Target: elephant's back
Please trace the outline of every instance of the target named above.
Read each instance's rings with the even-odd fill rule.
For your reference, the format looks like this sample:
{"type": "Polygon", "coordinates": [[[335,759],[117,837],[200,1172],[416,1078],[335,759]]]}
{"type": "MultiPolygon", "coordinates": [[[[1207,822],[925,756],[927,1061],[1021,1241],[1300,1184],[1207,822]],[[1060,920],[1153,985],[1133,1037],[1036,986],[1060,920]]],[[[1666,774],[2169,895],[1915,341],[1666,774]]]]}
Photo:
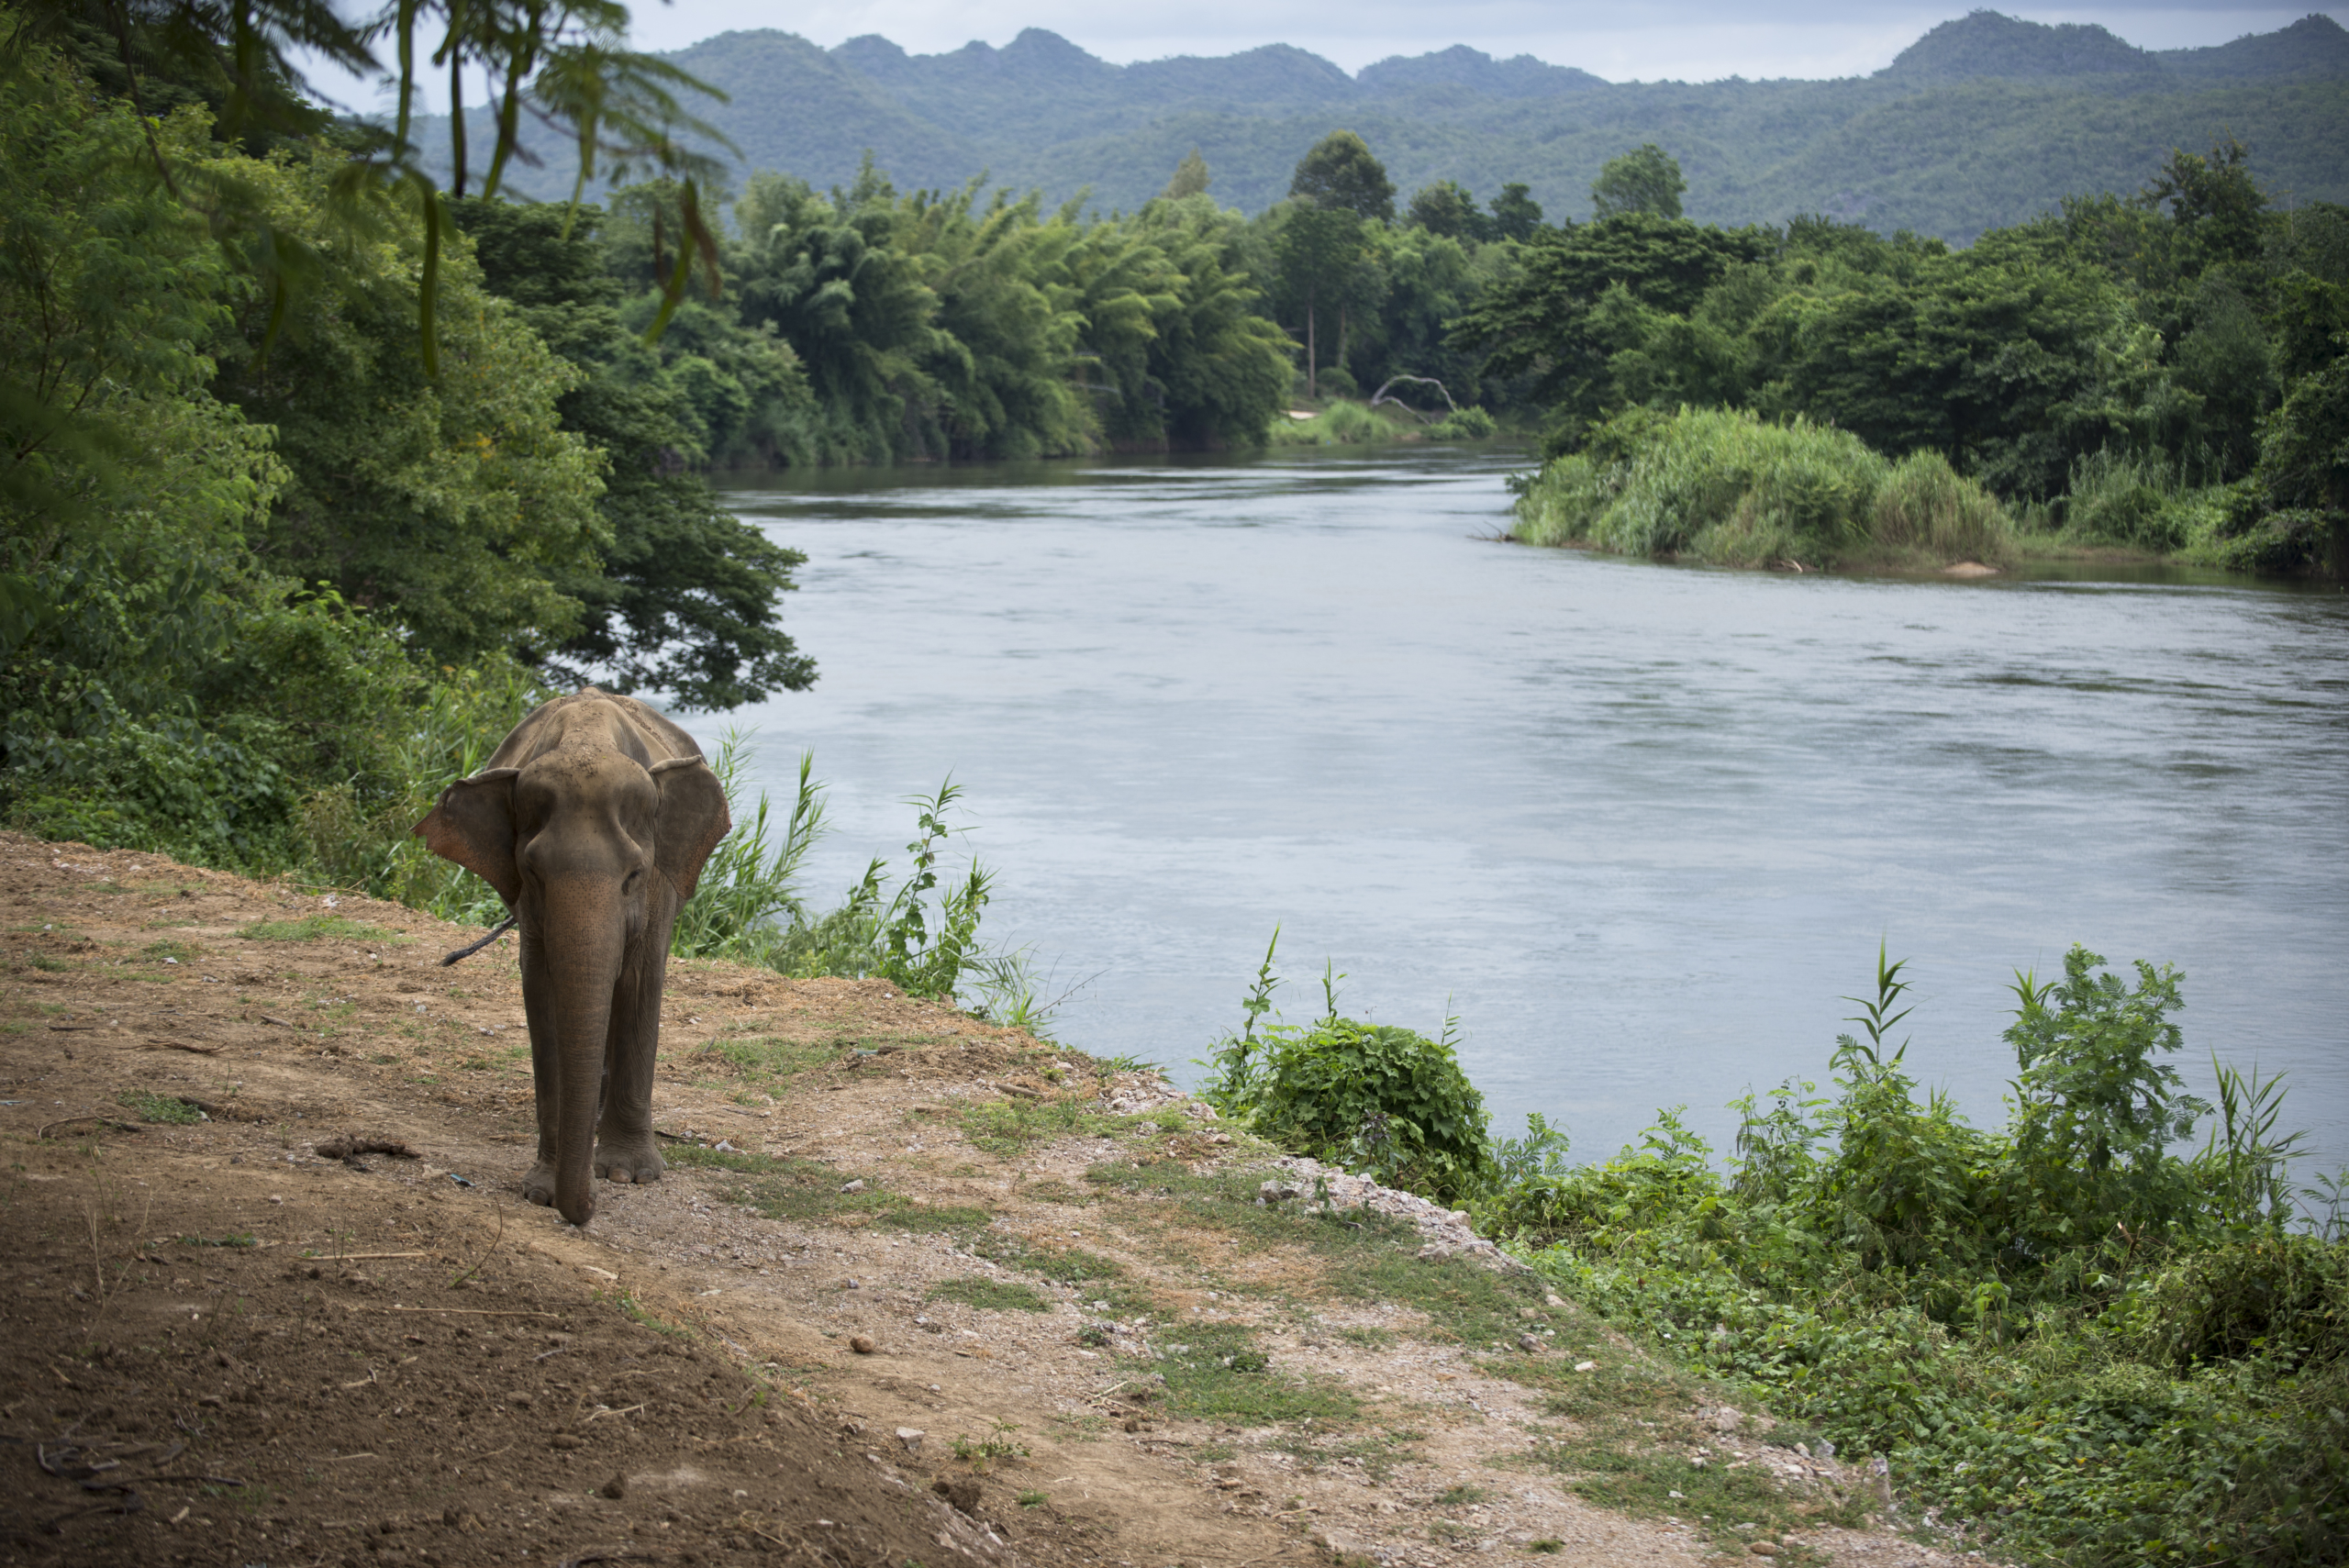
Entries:
{"type": "Polygon", "coordinates": [[[661,762],[704,755],[693,737],[670,719],[637,699],[590,686],[548,702],[519,721],[484,766],[519,768],[560,750],[615,751],[649,768],[661,762]]]}

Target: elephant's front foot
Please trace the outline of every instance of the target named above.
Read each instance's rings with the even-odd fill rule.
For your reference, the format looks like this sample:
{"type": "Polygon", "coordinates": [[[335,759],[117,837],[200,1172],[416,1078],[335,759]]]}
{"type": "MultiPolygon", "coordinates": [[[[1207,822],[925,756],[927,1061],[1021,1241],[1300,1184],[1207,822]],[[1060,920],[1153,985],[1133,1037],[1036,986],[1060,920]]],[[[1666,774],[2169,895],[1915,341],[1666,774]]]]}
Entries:
{"type": "Polygon", "coordinates": [[[522,1194],[527,1202],[542,1207],[552,1207],[555,1201],[556,1173],[553,1163],[540,1159],[527,1174],[522,1184],[522,1194]]]}
{"type": "Polygon", "coordinates": [[[595,1173],[619,1184],[657,1182],[667,1168],[649,1132],[636,1137],[607,1137],[600,1139],[592,1162],[595,1173]]]}

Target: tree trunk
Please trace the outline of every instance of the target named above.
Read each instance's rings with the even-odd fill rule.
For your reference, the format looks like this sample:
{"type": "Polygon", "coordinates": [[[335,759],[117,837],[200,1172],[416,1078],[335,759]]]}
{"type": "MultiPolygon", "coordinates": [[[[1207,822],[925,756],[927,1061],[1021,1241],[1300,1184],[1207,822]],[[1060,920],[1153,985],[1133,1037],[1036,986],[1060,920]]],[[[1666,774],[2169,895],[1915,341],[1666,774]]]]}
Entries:
{"type": "Polygon", "coordinates": [[[1316,290],[1308,284],[1307,304],[1308,399],[1318,399],[1317,355],[1315,332],[1316,325],[1316,290]]]}

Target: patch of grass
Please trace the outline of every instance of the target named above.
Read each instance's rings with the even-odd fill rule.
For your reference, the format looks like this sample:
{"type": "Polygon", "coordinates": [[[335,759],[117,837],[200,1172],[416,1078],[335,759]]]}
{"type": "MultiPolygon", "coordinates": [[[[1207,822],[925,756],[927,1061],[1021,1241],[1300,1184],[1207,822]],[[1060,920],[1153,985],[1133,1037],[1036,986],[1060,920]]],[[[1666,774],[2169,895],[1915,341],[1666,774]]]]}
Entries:
{"type": "Polygon", "coordinates": [[[1048,1180],[1029,1185],[1021,1191],[1023,1195],[1036,1201],[1080,1207],[1087,1206],[1091,1201],[1090,1195],[1080,1192],[1057,1180],[1048,1180]]]}
{"type": "Polygon", "coordinates": [[[32,968],[47,972],[62,972],[72,967],[67,962],[54,958],[45,953],[35,952],[28,956],[32,968]]]}
{"type": "Polygon", "coordinates": [[[1050,1311],[1052,1304],[1027,1284],[977,1276],[969,1276],[936,1283],[928,1292],[927,1299],[952,1301],[984,1310],[1041,1312],[1050,1311]]]}
{"type": "Polygon", "coordinates": [[[177,1238],[177,1243],[184,1246],[218,1248],[250,1248],[258,1245],[257,1236],[251,1233],[229,1233],[218,1238],[208,1238],[194,1235],[183,1235],[177,1238]]]}
{"type": "Polygon", "coordinates": [[[803,1167],[813,1169],[807,1162],[778,1159],[758,1153],[737,1151],[721,1151],[707,1146],[692,1144],[663,1145],[661,1151],[665,1163],[673,1167],[722,1170],[754,1174],[794,1172],[803,1167]]]}
{"type": "Polygon", "coordinates": [[[1170,1412],[1187,1418],[1227,1420],[1240,1426],[1261,1427],[1311,1418],[1348,1421],[1359,1415],[1360,1402],[1340,1384],[1293,1378],[1273,1368],[1251,1329],[1236,1324],[1189,1324],[1181,1328],[1182,1340],[1164,1346],[1165,1357],[1158,1365],[1168,1382],[1170,1412]]]}
{"type": "Polygon", "coordinates": [[[476,1056],[467,1058],[460,1062],[459,1066],[461,1070],[476,1072],[495,1070],[497,1064],[489,1059],[476,1056]]]}
{"type": "Polygon", "coordinates": [[[398,945],[411,941],[409,937],[336,914],[306,916],[290,921],[256,921],[242,928],[238,934],[244,939],[260,940],[330,940],[375,941],[398,945]]]}
{"type": "Polygon", "coordinates": [[[1422,1262],[1413,1254],[1391,1246],[1364,1249],[1334,1270],[1330,1283],[1341,1295],[1356,1299],[1394,1305],[1424,1313],[1429,1324],[1416,1337],[1474,1346],[1511,1345],[1521,1331],[1542,1326],[1520,1318],[1520,1309],[1541,1305],[1546,1287],[1531,1276],[1501,1273],[1461,1258],[1422,1262]]]}
{"type": "Polygon", "coordinates": [[[1571,1351],[1536,1357],[1512,1354],[1489,1358],[1478,1363],[1481,1371],[1544,1391],[1543,1407],[1548,1414],[1578,1419],[1621,1413],[1684,1410],[1704,1395],[1697,1380],[1667,1365],[1622,1351],[1600,1351],[1586,1355],[1571,1351]],[[1570,1369],[1580,1359],[1594,1359],[1599,1363],[1592,1373],[1577,1373],[1570,1369]]]}
{"type": "Polygon", "coordinates": [[[1467,1506],[1482,1503],[1489,1499],[1490,1492],[1486,1487],[1471,1484],[1460,1484],[1448,1488],[1437,1495],[1435,1501],[1439,1506],[1452,1507],[1467,1506]]]}
{"type": "Polygon", "coordinates": [[[1386,1429],[1350,1435],[1332,1434],[1332,1441],[1317,1441],[1308,1433],[1283,1433],[1266,1446],[1293,1456],[1307,1470],[1343,1467],[1357,1470],[1381,1485],[1390,1481],[1402,1465],[1417,1457],[1413,1450],[1427,1438],[1426,1432],[1406,1429],[1386,1429]]]}
{"type": "Polygon", "coordinates": [[[1088,1101],[1068,1098],[1052,1101],[1002,1100],[965,1107],[960,1118],[963,1136],[977,1148],[1003,1156],[1014,1156],[1037,1144],[1077,1133],[1115,1134],[1123,1129],[1127,1119],[1088,1110],[1088,1101]]]}
{"type": "Polygon", "coordinates": [[[663,1160],[674,1166],[729,1172],[747,1178],[733,1184],[727,1197],[769,1218],[924,1232],[972,1233],[985,1229],[995,1218],[989,1211],[974,1207],[930,1205],[870,1186],[852,1193],[842,1192],[839,1172],[811,1161],[681,1144],[663,1147],[663,1160]]]}
{"type": "Polygon", "coordinates": [[[206,1119],[204,1113],[195,1105],[180,1097],[161,1095],[144,1091],[125,1091],[117,1095],[117,1103],[136,1111],[144,1122],[166,1125],[192,1125],[206,1119]]]}
{"type": "Polygon", "coordinates": [[[1050,1500],[1047,1493],[1040,1490],[1023,1490],[1018,1494],[1017,1500],[1019,1507],[1030,1508],[1048,1506],[1050,1500]]]}
{"type": "Polygon", "coordinates": [[[190,944],[171,940],[154,941],[140,951],[140,956],[159,962],[165,959],[173,959],[184,963],[198,956],[198,950],[190,944]]]}
{"type": "Polygon", "coordinates": [[[744,1075],[779,1085],[830,1059],[834,1051],[824,1045],[774,1037],[714,1041],[695,1054],[698,1058],[718,1057],[744,1075]]]}
{"type": "Polygon", "coordinates": [[[1857,1529],[1864,1521],[1865,1500],[1856,1495],[1840,1502],[1831,1494],[1782,1490],[1768,1470],[1758,1465],[1730,1468],[1731,1456],[1717,1447],[1702,1468],[1691,1462],[1692,1445],[1686,1436],[1650,1430],[1629,1418],[1593,1421],[1574,1439],[1537,1442],[1528,1462],[1564,1476],[1567,1489],[1601,1507],[1640,1518],[1675,1517],[1685,1522],[1702,1521],[1719,1550],[1742,1555],[1748,1541],[1827,1522],[1857,1529]],[[1740,1533],[1731,1524],[1745,1523],[1758,1527],[1740,1533]]]}
{"type": "Polygon", "coordinates": [[[1391,1330],[1378,1328],[1357,1328],[1350,1327],[1338,1329],[1337,1337],[1347,1343],[1372,1350],[1382,1350],[1391,1347],[1398,1341],[1398,1336],[1391,1330]]]}
{"type": "Polygon", "coordinates": [[[1195,1175],[1183,1162],[1169,1160],[1134,1163],[1113,1160],[1092,1166],[1086,1179],[1100,1187],[1142,1198],[1172,1199],[1185,1221],[1236,1238],[1241,1246],[1304,1248],[1332,1264],[1328,1277],[1338,1293],[1350,1298],[1400,1306],[1423,1313],[1430,1324],[1416,1336],[1438,1342],[1482,1346],[1510,1343],[1530,1325],[1517,1315],[1525,1307],[1540,1307],[1546,1287],[1533,1276],[1498,1273],[1461,1258],[1422,1262],[1417,1258],[1418,1232],[1407,1221],[1358,1210],[1331,1211],[1303,1202],[1261,1207],[1255,1201],[1262,1173],[1230,1171],[1195,1175]]]}
{"type": "Polygon", "coordinates": [[[1116,1262],[1075,1248],[1033,1247],[1019,1237],[991,1233],[975,1240],[972,1250],[994,1262],[1032,1273],[1048,1281],[1073,1284],[1119,1278],[1124,1273],[1123,1266],[1116,1262]]]}
{"type": "Polygon", "coordinates": [[[665,1318],[645,1307],[633,1296],[622,1295],[617,1298],[617,1303],[624,1316],[640,1325],[669,1338],[690,1341],[696,1338],[691,1329],[665,1318]]]}

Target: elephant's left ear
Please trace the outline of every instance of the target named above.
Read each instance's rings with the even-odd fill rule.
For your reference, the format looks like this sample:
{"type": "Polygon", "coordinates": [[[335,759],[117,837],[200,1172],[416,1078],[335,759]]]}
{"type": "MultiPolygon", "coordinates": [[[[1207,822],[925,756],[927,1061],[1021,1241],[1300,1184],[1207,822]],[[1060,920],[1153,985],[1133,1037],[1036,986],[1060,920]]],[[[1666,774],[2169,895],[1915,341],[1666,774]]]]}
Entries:
{"type": "Polygon", "coordinates": [[[676,890],[681,900],[692,898],[706,860],[732,826],[726,795],[705,759],[695,756],[664,760],[649,769],[661,791],[656,845],[656,865],[676,890]]]}

